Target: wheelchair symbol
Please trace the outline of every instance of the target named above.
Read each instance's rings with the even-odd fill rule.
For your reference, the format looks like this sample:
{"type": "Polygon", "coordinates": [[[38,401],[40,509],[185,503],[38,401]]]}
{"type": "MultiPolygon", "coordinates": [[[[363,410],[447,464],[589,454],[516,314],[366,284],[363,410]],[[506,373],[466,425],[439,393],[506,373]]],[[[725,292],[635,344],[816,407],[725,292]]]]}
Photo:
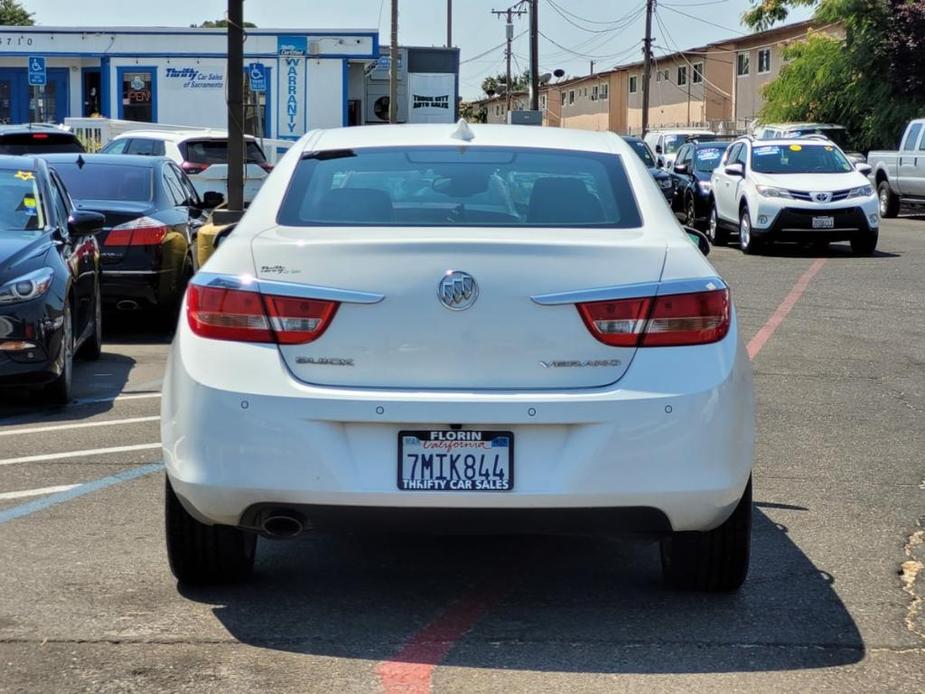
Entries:
{"type": "Polygon", "coordinates": [[[253,66],[251,70],[251,79],[255,81],[260,81],[264,78],[262,67],[260,66],[253,66]]]}
{"type": "Polygon", "coordinates": [[[43,66],[40,60],[34,58],[31,64],[31,68],[33,72],[40,72],[43,70],[43,66]]]}

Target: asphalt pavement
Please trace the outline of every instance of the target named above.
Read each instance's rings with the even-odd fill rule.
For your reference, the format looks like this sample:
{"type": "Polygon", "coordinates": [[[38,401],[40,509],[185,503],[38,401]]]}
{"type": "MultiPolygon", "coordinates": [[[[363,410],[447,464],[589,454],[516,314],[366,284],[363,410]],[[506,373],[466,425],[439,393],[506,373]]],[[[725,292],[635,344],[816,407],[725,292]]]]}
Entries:
{"type": "Polygon", "coordinates": [[[735,248],[715,248],[710,259],[732,286],[744,339],[752,348],[759,408],[752,567],[744,588],[734,596],[676,593],[661,585],[657,544],[592,538],[383,538],[308,536],[289,542],[260,541],[255,578],[245,586],[204,589],[179,588],[167,568],[162,528],[163,474],[158,464],[160,387],[170,336],[150,332],[144,315],[109,319],[102,360],[77,365],[75,403],[53,410],[20,396],[0,402],[0,692],[383,692],[708,691],[925,692],[925,569],[925,459],[925,216],[884,221],[878,254],[869,258],[852,257],[843,243],[823,254],[795,246],[777,249],[771,256],[744,256],[735,248]]]}

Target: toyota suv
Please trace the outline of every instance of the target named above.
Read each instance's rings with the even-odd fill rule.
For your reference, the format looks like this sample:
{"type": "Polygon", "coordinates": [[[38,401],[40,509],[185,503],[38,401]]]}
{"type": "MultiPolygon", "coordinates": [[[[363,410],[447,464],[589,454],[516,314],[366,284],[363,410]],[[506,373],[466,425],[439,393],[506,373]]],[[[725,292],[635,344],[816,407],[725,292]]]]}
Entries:
{"type": "Polygon", "coordinates": [[[724,243],[730,230],[737,230],[742,251],[748,254],[755,253],[774,241],[809,241],[819,248],[835,241],[849,241],[854,254],[871,255],[877,246],[880,219],[877,197],[865,174],[871,170],[866,164],[852,164],[837,145],[826,139],[803,139],[756,140],[746,137],[733,142],[711,177],[712,198],[708,235],[717,243],[724,243]]]}

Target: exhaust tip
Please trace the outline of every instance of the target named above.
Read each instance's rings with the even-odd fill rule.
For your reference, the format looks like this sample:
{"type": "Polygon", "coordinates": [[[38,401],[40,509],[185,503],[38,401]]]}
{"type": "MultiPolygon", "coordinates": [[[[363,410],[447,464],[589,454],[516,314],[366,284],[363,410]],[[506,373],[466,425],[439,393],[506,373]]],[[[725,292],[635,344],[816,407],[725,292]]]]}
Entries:
{"type": "Polygon", "coordinates": [[[116,306],[117,310],[124,311],[133,311],[139,309],[139,305],[136,301],[132,300],[122,300],[118,302],[117,301],[116,306]]]}
{"type": "Polygon", "coordinates": [[[301,533],[304,529],[303,522],[298,518],[291,515],[273,515],[265,518],[261,525],[261,529],[267,536],[277,538],[288,538],[293,537],[301,533]]]}

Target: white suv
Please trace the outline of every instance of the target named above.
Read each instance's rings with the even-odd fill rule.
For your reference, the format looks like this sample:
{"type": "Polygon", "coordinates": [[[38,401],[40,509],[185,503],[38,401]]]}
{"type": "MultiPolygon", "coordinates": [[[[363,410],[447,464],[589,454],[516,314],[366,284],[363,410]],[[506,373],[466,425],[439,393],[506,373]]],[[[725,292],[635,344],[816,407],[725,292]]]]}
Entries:
{"type": "Polygon", "coordinates": [[[713,196],[707,235],[714,244],[725,244],[730,230],[738,230],[741,249],[746,253],[755,253],[772,241],[808,241],[822,245],[837,241],[849,241],[855,254],[871,255],[876,248],[880,221],[877,197],[865,174],[870,170],[866,164],[853,165],[838,146],[825,139],[786,139],[757,141],[747,137],[736,141],[729,147],[721,164],[713,173],[711,180],[713,196]]]}
{"type": "Polygon", "coordinates": [[[656,161],[658,167],[671,171],[675,161],[677,153],[681,147],[694,137],[700,136],[715,135],[714,131],[704,128],[679,128],[673,129],[650,130],[643,139],[656,154],[656,161]]]}
{"type": "MultiPolygon", "coordinates": [[[[106,154],[130,154],[168,157],[179,165],[187,174],[201,196],[210,191],[220,192],[227,200],[227,180],[228,176],[227,155],[228,134],[224,131],[206,130],[172,131],[146,130],[130,131],[117,136],[100,151],[106,154]]],[[[247,164],[245,170],[244,200],[246,204],[250,203],[273,167],[268,161],[258,142],[251,136],[245,136],[247,164]]]]}

